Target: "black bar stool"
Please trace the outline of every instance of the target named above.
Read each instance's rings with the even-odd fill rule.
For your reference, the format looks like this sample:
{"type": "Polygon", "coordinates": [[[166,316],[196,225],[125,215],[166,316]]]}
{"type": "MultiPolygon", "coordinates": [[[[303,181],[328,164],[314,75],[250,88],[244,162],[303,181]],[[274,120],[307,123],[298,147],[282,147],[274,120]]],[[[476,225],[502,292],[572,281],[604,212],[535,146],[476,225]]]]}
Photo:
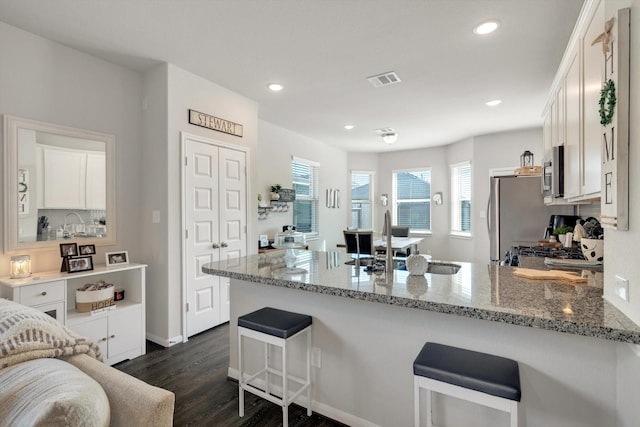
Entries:
{"type": "Polygon", "coordinates": [[[427,426],[432,427],[431,400],[431,392],[437,392],[510,413],[510,427],[518,427],[518,403],[521,399],[521,395],[518,363],[513,360],[497,356],[435,343],[427,342],[418,355],[413,364],[414,378],[414,394],[415,426],[420,427],[420,389],[426,390],[426,398],[427,426]]]}
{"type": "Polygon", "coordinates": [[[288,427],[288,405],[301,394],[306,391],[307,397],[307,415],[311,417],[311,338],[312,320],[311,316],[281,310],[270,307],[266,307],[238,318],[238,324],[239,416],[244,417],[244,394],[245,390],[281,406],[283,410],[283,427],[288,427]],[[306,378],[299,378],[288,374],[287,357],[287,347],[291,340],[302,335],[306,333],[306,378]],[[243,337],[264,342],[264,360],[263,367],[255,373],[245,373],[243,363],[243,337]],[[269,359],[270,346],[276,346],[281,348],[282,358],[282,371],[270,366],[269,359]],[[281,376],[282,384],[279,397],[270,390],[270,375],[281,376]],[[289,387],[289,382],[297,384],[300,388],[290,392],[289,387]]]}

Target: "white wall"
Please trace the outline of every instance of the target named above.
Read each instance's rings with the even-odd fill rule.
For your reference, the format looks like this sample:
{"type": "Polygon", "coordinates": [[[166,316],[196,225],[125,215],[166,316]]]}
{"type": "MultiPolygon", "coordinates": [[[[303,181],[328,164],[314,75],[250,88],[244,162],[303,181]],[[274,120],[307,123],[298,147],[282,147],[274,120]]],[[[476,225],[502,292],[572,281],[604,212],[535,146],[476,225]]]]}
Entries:
{"type": "MultiPolygon", "coordinates": [[[[441,185],[442,189],[433,188],[432,193],[439,191],[443,191],[443,204],[439,206],[435,205],[433,207],[440,208],[445,207],[447,215],[447,232],[451,227],[451,179],[450,167],[451,165],[467,161],[471,162],[472,174],[472,186],[475,184],[474,175],[475,164],[474,159],[476,146],[473,138],[470,138],[447,146],[447,161],[446,170],[447,178],[446,185],[441,185]]],[[[471,237],[465,237],[449,235],[447,259],[451,260],[453,259],[468,262],[473,262],[474,258],[474,239],[476,235],[483,232],[482,227],[483,223],[479,221],[472,214],[471,221],[471,237]]],[[[475,197],[472,187],[471,204],[472,208],[482,201],[475,197]]]]}
{"type": "MultiPolygon", "coordinates": [[[[182,245],[181,170],[181,132],[186,132],[224,143],[249,149],[247,165],[248,177],[248,195],[254,192],[256,177],[255,155],[258,137],[257,106],[255,102],[171,64],[164,64],[145,74],[145,96],[147,107],[145,118],[144,169],[149,172],[145,179],[144,210],[140,214],[138,235],[143,242],[149,242],[142,257],[143,262],[149,262],[149,279],[147,283],[148,310],[147,315],[147,333],[150,338],[165,345],[179,341],[182,333],[182,268],[181,249],[182,245]],[[243,125],[243,138],[188,124],[188,109],[193,109],[243,125]],[[160,210],[161,224],[151,224],[152,210],[160,210]]],[[[251,242],[255,234],[256,215],[248,214],[248,234],[249,250],[255,249],[251,242]]],[[[248,212],[255,212],[257,203],[254,197],[248,197],[248,212]]]]}
{"type": "MultiPolygon", "coordinates": [[[[104,251],[128,250],[132,260],[139,260],[141,243],[137,234],[138,202],[142,192],[142,177],[140,144],[141,136],[141,78],[140,74],[0,22],[0,114],[8,114],[68,126],[116,135],[117,246],[98,246],[94,261],[98,264],[104,264],[104,251]]],[[[31,251],[33,272],[39,272],[59,269],[61,260],[58,246],[51,249],[31,251]]],[[[5,253],[0,256],[0,275],[9,275],[9,257],[17,253],[5,253]]]]}
{"type": "MultiPolygon", "coordinates": [[[[640,140],[640,79],[637,72],[640,67],[640,57],[636,53],[640,51],[640,0],[608,0],[605,4],[605,19],[615,16],[618,9],[631,7],[631,65],[630,103],[629,192],[629,231],[605,230],[604,281],[604,297],[636,323],[640,325],[640,265],[637,261],[637,255],[634,251],[640,240],[640,172],[636,166],[640,161],[640,152],[637,148],[640,140]],[[624,301],[615,295],[615,275],[629,279],[629,302],[624,301]]],[[[617,410],[619,415],[617,427],[635,427],[640,419],[640,408],[637,397],[640,390],[640,352],[637,345],[633,349],[629,346],[621,345],[617,354],[617,391],[618,403],[617,410]]]]}
{"type": "MultiPolygon", "coordinates": [[[[279,183],[285,188],[292,188],[291,165],[292,156],[319,163],[320,203],[319,209],[320,239],[308,242],[311,249],[321,250],[324,246],[328,250],[335,250],[337,244],[343,240],[342,232],[347,226],[345,210],[350,210],[350,206],[347,202],[348,182],[347,156],[346,152],[305,136],[267,122],[260,119],[259,124],[260,138],[257,159],[257,184],[251,198],[255,201],[251,216],[257,217],[257,193],[261,194],[268,199],[271,184],[279,183]],[[327,208],[325,201],[325,189],[339,189],[342,197],[340,208],[327,208]]],[[[258,234],[267,234],[272,240],[277,232],[281,232],[283,225],[292,224],[292,210],[288,212],[272,212],[268,219],[259,221],[253,245],[257,248],[258,234]]]]}

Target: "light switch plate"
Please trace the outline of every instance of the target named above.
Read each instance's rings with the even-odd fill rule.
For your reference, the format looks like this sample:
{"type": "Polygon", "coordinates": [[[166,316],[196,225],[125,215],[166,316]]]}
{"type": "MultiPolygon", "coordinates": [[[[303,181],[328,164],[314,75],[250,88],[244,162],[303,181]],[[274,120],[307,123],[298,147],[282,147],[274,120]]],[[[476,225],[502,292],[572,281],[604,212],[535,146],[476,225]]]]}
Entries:
{"type": "Polygon", "coordinates": [[[615,275],[615,294],[619,297],[625,301],[629,302],[629,281],[621,276],[615,275]]]}
{"type": "Polygon", "coordinates": [[[152,213],[152,223],[160,223],[160,211],[158,210],[153,210],[152,213]]]}

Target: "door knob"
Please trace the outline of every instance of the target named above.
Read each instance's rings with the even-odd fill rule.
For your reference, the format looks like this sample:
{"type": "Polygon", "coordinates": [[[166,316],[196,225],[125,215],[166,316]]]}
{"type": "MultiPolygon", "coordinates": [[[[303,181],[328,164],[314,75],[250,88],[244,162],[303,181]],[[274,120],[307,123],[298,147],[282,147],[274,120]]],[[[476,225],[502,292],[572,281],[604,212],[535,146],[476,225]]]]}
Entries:
{"type": "Polygon", "coordinates": [[[228,247],[228,244],[225,242],[223,242],[219,245],[224,248],[228,247]]]}
{"type": "Polygon", "coordinates": [[[212,245],[213,249],[218,249],[220,246],[216,243],[215,243],[212,245]]]}

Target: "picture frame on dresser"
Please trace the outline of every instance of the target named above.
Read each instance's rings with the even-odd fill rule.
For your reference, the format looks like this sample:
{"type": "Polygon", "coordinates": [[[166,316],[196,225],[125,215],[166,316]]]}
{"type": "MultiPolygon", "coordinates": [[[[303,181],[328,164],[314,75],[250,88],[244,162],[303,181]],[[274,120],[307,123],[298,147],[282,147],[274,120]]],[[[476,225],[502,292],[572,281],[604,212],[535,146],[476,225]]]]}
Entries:
{"type": "Polygon", "coordinates": [[[91,256],[83,256],[79,257],[67,257],[67,268],[68,273],[73,273],[93,270],[93,260],[91,256]]]}
{"type": "Polygon", "coordinates": [[[62,257],[77,256],[78,254],[78,247],[77,243],[73,242],[75,243],[62,243],[58,246],[60,246],[60,256],[62,257]]]}
{"type": "Polygon", "coordinates": [[[127,264],[129,263],[128,251],[118,251],[116,252],[109,252],[105,253],[106,263],[107,267],[112,266],[127,264]]]}
{"type": "Polygon", "coordinates": [[[91,244],[87,245],[79,245],[78,247],[79,255],[83,256],[88,255],[92,255],[96,254],[96,249],[94,244],[91,244]]]}

